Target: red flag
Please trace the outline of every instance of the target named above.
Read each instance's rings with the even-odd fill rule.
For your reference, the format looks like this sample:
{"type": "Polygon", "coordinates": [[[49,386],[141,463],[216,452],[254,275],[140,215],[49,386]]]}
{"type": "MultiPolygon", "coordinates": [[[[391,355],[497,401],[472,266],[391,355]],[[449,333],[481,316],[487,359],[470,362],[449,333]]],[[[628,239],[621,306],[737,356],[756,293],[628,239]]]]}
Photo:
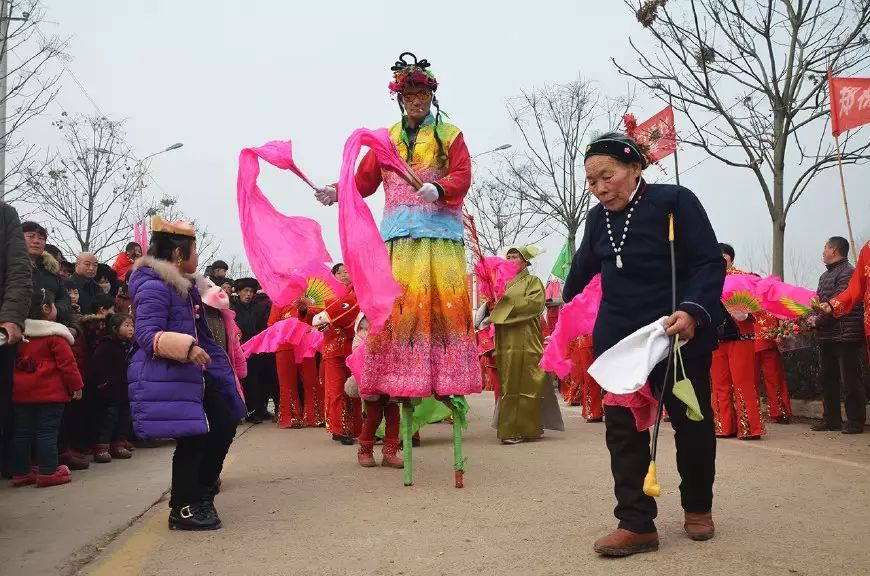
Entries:
{"type": "Polygon", "coordinates": [[[677,147],[674,115],[672,105],[665,108],[641,124],[637,126],[636,133],[641,142],[648,144],[650,149],[649,160],[655,162],[675,152],[677,147]]]}
{"type": "Polygon", "coordinates": [[[870,123],[870,78],[845,78],[833,77],[829,67],[828,74],[830,94],[832,135],[836,137],[849,129],[870,123]]]}

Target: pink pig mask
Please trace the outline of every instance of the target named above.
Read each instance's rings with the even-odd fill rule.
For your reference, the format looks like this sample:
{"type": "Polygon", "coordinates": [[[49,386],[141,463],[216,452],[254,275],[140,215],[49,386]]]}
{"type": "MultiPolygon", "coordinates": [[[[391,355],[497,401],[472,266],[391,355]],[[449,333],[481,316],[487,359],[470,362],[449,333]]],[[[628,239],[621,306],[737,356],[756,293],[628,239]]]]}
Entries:
{"type": "Polygon", "coordinates": [[[203,303],[210,307],[220,310],[226,310],[230,308],[230,303],[228,295],[218,286],[213,283],[210,279],[206,278],[205,283],[206,288],[201,295],[203,303]]]}

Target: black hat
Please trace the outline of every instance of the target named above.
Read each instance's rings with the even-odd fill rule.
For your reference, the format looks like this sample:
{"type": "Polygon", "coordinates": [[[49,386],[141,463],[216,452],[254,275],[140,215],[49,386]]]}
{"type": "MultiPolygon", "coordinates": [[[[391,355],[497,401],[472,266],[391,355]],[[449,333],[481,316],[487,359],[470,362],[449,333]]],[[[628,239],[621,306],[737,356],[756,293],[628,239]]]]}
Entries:
{"type": "Polygon", "coordinates": [[[36,232],[43,236],[46,240],[48,236],[47,230],[41,225],[35,222],[31,221],[26,221],[22,223],[22,233],[36,232]]]}
{"type": "Polygon", "coordinates": [[[212,270],[218,269],[222,269],[226,271],[228,271],[229,267],[227,263],[225,261],[221,260],[216,260],[211,266],[212,270]]]}
{"type": "Polygon", "coordinates": [[[255,278],[246,277],[235,280],[233,287],[236,293],[240,292],[246,288],[252,288],[255,292],[259,290],[260,286],[258,282],[255,278]]]}
{"type": "Polygon", "coordinates": [[[611,132],[595,138],[586,148],[584,157],[584,161],[593,156],[609,156],[628,164],[638,162],[642,168],[646,168],[649,163],[635,140],[624,134],[616,132],[611,132]]]}

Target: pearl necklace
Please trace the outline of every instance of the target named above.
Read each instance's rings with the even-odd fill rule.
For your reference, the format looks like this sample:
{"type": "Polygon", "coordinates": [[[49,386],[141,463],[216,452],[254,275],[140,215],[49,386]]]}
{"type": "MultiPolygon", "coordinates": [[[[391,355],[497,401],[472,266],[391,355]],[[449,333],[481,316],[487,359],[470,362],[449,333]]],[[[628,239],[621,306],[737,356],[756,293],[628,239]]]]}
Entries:
{"type": "Polygon", "coordinates": [[[636,196],[638,190],[640,186],[641,181],[639,181],[631,200],[631,206],[628,212],[621,239],[618,247],[614,240],[610,219],[610,210],[604,209],[605,214],[606,224],[609,240],[616,256],[616,265],[618,269],[623,269],[623,263],[621,253],[626,239],[630,224],[632,215],[641,198],[636,196]]]}

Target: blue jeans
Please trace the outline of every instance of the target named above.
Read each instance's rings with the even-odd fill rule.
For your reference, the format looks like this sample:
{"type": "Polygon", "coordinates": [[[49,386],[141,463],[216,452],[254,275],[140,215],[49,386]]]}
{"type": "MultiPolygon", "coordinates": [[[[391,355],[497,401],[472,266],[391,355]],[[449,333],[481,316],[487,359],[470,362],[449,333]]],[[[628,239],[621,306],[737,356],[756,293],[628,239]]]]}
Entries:
{"type": "Polygon", "coordinates": [[[65,405],[61,403],[44,403],[42,404],[18,404],[14,406],[15,415],[14,420],[15,430],[13,450],[13,467],[12,471],[14,475],[26,475],[30,473],[34,452],[39,466],[39,473],[45,475],[53,475],[58,466],[57,441],[65,405]]]}

